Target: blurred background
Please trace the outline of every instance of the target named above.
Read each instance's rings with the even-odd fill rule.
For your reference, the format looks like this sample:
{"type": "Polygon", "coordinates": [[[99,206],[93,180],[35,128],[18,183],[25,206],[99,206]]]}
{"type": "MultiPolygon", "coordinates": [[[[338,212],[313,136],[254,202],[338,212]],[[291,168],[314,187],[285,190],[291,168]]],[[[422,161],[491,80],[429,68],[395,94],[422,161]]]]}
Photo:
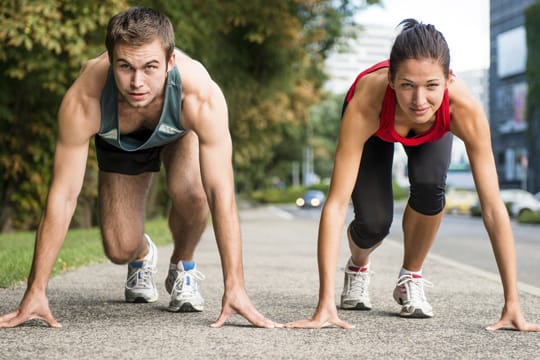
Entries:
{"type": "MultiPolygon", "coordinates": [[[[86,60],[104,52],[105,26],[112,15],[131,6],[147,6],[165,12],[175,25],[177,47],[204,64],[225,93],[229,108],[230,127],[233,138],[236,187],[239,199],[246,202],[293,202],[306,191],[315,189],[326,193],[331,172],[344,94],[358,73],[371,64],[387,58],[400,21],[410,17],[434,25],[445,35],[451,50],[451,66],[459,77],[463,78],[482,103],[490,121],[495,159],[502,189],[520,189],[532,195],[540,191],[540,143],[536,139],[540,134],[540,1],[530,0],[457,0],[450,3],[440,0],[264,0],[101,1],[3,0],[0,4],[0,209],[0,232],[35,229],[41,215],[52,173],[53,154],[57,128],[56,116],[62,97],[86,60]]],[[[90,227],[96,224],[97,168],[92,144],[83,189],[72,227],[90,227]]],[[[465,192],[474,199],[473,183],[463,145],[456,140],[448,183],[449,189],[465,192]]],[[[148,205],[148,217],[163,216],[169,206],[162,180],[154,183],[148,205]]],[[[401,147],[397,146],[395,164],[395,194],[398,199],[407,195],[406,165],[401,147]]]]}

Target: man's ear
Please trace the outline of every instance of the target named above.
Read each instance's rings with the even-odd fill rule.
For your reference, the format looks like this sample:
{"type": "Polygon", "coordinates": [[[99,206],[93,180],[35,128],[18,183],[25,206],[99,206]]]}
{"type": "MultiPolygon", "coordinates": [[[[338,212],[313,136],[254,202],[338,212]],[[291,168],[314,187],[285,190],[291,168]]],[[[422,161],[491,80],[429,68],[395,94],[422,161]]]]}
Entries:
{"type": "Polygon", "coordinates": [[[173,51],[170,57],[170,58],[167,63],[167,72],[171,71],[175,64],[175,55],[176,57],[175,51],[173,51]]]}

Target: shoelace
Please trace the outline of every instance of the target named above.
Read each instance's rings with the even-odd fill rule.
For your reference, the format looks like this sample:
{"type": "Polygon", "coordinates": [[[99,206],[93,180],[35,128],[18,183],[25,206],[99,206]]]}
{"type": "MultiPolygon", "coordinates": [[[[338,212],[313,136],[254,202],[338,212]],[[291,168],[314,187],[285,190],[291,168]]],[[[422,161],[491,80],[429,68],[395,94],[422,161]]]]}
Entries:
{"type": "Polygon", "coordinates": [[[184,289],[184,285],[186,277],[191,277],[201,281],[205,279],[205,276],[199,270],[193,269],[194,270],[182,271],[178,272],[178,275],[174,282],[173,286],[172,291],[173,296],[177,296],[180,294],[183,296],[190,296],[196,292],[196,286],[189,286],[184,289]]]}
{"type": "Polygon", "coordinates": [[[126,284],[126,288],[130,289],[143,288],[148,288],[152,287],[152,275],[158,271],[156,269],[149,266],[143,266],[129,275],[126,284]]]}
{"type": "Polygon", "coordinates": [[[372,273],[368,271],[364,272],[347,272],[355,278],[350,283],[350,295],[355,298],[360,297],[367,295],[368,290],[368,286],[371,274],[372,273]]]}
{"type": "Polygon", "coordinates": [[[407,292],[407,299],[404,299],[410,302],[418,302],[422,303],[426,301],[424,290],[424,286],[427,287],[433,287],[433,284],[427,280],[423,278],[415,278],[411,275],[403,275],[398,279],[397,286],[406,286],[408,291],[407,292]]]}

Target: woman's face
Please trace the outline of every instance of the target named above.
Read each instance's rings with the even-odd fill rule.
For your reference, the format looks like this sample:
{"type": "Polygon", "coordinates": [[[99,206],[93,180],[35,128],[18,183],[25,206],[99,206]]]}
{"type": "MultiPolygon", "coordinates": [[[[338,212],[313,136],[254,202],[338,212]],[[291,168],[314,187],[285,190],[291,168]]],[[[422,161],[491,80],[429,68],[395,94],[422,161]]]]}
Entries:
{"type": "Polygon", "coordinates": [[[406,120],[411,122],[411,125],[419,125],[428,123],[435,119],[435,115],[441,104],[445,90],[447,86],[447,79],[444,74],[443,68],[437,60],[433,59],[409,59],[400,63],[396,70],[394,81],[390,80],[390,85],[395,91],[397,102],[396,115],[400,112],[406,120]]]}

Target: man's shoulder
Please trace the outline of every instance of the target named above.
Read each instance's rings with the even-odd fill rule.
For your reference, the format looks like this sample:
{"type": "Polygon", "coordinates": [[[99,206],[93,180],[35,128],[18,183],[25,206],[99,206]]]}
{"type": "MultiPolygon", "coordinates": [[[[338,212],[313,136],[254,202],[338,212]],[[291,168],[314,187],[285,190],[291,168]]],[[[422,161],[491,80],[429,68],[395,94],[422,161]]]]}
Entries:
{"type": "Polygon", "coordinates": [[[97,57],[87,60],[82,66],[79,74],[72,87],[79,93],[94,98],[99,98],[106,82],[108,72],[110,65],[109,60],[105,52],[97,57]]]}
{"type": "Polygon", "coordinates": [[[202,63],[177,50],[175,63],[179,71],[182,83],[182,89],[183,97],[190,96],[195,96],[199,98],[205,98],[214,92],[213,89],[216,85],[207,70],[202,63]]]}

